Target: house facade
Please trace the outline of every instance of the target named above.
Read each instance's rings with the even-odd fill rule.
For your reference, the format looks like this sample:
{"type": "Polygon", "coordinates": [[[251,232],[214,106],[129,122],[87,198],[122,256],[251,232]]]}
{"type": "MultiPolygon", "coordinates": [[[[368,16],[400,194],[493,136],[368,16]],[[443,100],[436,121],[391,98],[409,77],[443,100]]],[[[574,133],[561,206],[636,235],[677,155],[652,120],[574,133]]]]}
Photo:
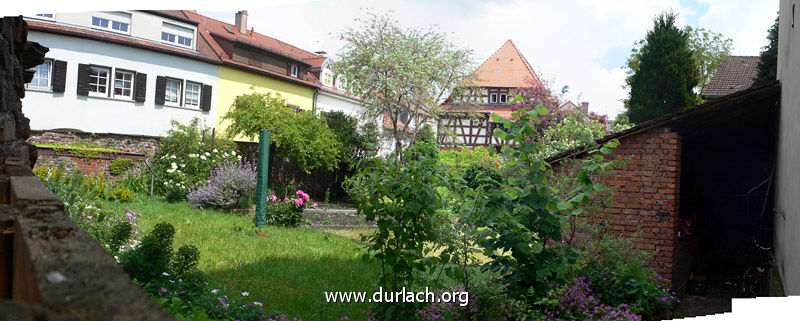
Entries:
{"type": "Polygon", "coordinates": [[[440,146],[445,147],[467,146],[466,147],[497,145],[503,144],[496,138],[492,137],[493,130],[501,126],[491,120],[493,115],[509,119],[516,108],[512,101],[516,93],[537,91],[546,92],[545,87],[527,60],[510,38],[495,52],[482,63],[475,71],[475,80],[470,86],[475,87],[476,93],[477,106],[467,108],[446,102],[443,106],[446,111],[440,117],[438,125],[438,138],[440,146]]]}
{"type": "Polygon", "coordinates": [[[35,81],[27,85],[28,93],[23,101],[33,130],[69,129],[86,132],[152,136],[164,135],[171,126],[171,120],[186,122],[196,117],[212,125],[216,111],[218,67],[215,61],[202,53],[208,49],[197,41],[197,23],[184,19],[179,19],[153,11],[121,11],[44,14],[25,18],[30,28],[29,39],[50,48],[44,64],[36,67],[35,81]]]}

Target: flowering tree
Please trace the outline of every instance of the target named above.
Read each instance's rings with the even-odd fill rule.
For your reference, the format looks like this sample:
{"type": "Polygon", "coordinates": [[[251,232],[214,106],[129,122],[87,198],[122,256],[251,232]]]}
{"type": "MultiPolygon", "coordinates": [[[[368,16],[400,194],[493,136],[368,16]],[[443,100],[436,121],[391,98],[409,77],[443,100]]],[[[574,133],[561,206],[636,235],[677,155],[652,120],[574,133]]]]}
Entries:
{"type": "Polygon", "coordinates": [[[366,118],[375,119],[381,117],[388,118],[398,155],[403,154],[403,140],[410,146],[416,140],[414,129],[419,128],[421,124],[438,118],[442,102],[449,97],[451,102],[463,102],[471,99],[466,90],[451,91],[458,84],[469,83],[472,73],[471,50],[459,48],[435,28],[404,28],[394,19],[386,15],[369,14],[367,20],[359,20],[362,24],[359,28],[347,30],[338,37],[346,43],[335,68],[348,80],[348,90],[361,98],[366,118]]]}

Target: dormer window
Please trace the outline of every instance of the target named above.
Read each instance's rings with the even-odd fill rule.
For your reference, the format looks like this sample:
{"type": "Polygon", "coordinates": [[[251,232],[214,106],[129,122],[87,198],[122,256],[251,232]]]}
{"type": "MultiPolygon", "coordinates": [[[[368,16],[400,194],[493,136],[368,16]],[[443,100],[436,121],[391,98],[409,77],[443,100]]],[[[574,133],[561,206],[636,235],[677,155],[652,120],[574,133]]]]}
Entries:
{"type": "Polygon", "coordinates": [[[329,87],[333,85],[333,82],[331,73],[329,71],[325,70],[324,72],[323,70],[323,85],[324,85],[329,87]]]}
{"type": "Polygon", "coordinates": [[[97,29],[101,29],[113,32],[120,33],[129,34],[130,30],[129,30],[131,19],[130,14],[121,12],[96,12],[92,17],[91,23],[93,28],[97,29]]]}
{"type": "Polygon", "coordinates": [[[193,48],[192,44],[193,42],[194,31],[191,29],[182,27],[172,24],[164,22],[162,26],[161,41],[180,46],[189,48],[193,48]]]}
{"type": "Polygon", "coordinates": [[[292,64],[291,66],[290,64],[290,76],[294,77],[298,77],[298,69],[297,65],[292,64]]]}

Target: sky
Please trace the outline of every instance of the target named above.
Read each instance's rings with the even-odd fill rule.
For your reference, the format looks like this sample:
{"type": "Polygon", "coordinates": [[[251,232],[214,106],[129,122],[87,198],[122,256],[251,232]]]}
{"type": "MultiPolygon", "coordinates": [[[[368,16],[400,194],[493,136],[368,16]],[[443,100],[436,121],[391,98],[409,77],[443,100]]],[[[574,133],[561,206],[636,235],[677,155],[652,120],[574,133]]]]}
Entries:
{"type": "Polygon", "coordinates": [[[358,23],[354,19],[365,16],[368,10],[380,13],[390,13],[405,26],[436,26],[449,35],[455,43],[473,50],[475,63],[480,64],[507,40],[511,38],[536,71],[552,82],[555,90],[568,86],[568,92],[564,98],[577,102],[586,101],[590,103],[590,111],[614,117],[624,109],[620,100],[628,95],[623,87],[625,74],[622,68],[634,42],[642,37],[652,25],[653,16],[664,10],[672,10],[678,14],[678,24],[705,28],[733,39],[733,55],[758,55],[761,47],[767,45],[767,31],[775,19],[778,8],[778,0],[659,0],[641,1],[619,0],[592,1],[588,0],[538,1],[505,0],[491,1],[467,0],[444,0],[436,1],[406,0],[352,1],[282,1],[225,11],[197,10],[201,13],[232,24],[236,10],[248,9],[249,23],[256,31],[313,52],[321,50],[334,57],[344,44],[335,37],[348,28],[357,27],[358,23]]]}
{"type": "Polygon", "coordinates": [[[172,0],[168,2],[156,0],[137,0],[134,8],[120,6],[134,4],[129,2],[41,0],[34,2],[18,2],[0,9],[0,14],[24,14],[44,10],[48,12],[133,9],[190,9],[232,24],[236,10],[248,10],[250,26],[258,32],[281,40],[309,51],[326,51],[333,58],[344,44],[336,37],[348,28],[358,27],[355,19],[365,17],[367,12],[390,13],[403,25],[421,27],[435,25],[460,46],[472,49],[476,67],[508,40],[512,39],[534,69],[559,90],[565,86],[570,89],[564,98],[577,102],[590,102],[590,111],[614,117],[624,109],[620,100],[628,95],[623,87],[625,74],[622,68],[634,42],[643,37],[652,24],[653,17],[661,11],[670,10],[678,13],[678,24],[705,28],[733,39],[733,55],[758,55],[761,47],[767,44],[766,35],[777,14],[779,0],[559,0],[553,1],[525,0],[385,0],[377,1],[355,0],[326,1],[288,0],[237,0],[232,8],[233,2],[172,0]]]}

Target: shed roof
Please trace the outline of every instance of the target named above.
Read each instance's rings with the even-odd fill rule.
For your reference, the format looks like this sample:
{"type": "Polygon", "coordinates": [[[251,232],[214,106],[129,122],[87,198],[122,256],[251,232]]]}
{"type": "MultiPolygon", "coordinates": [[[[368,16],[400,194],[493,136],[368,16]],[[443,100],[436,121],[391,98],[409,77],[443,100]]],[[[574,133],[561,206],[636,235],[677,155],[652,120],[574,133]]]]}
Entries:
{"type": "MultiPolygon", "coordinates": [[[[636,135],[655,128],[670,127],[682,131],[701,131],[712,122],[722,122],[739,117],[755,108],[762,108],[764,102],[778,104],[781,90],[780,81],[767,82],[769,83],[758,84],[748,89],[715,99],[688,109],[667,115],[638,125],[626,130],[611,134],[596,140],[596,144],[603,144],[611,140],[636,135]]],[[[587,146],[581,146],[550,157],[546,161],[551,164],[557,163],[566,158],[576,158],[587,152],[587,146]]]]}

